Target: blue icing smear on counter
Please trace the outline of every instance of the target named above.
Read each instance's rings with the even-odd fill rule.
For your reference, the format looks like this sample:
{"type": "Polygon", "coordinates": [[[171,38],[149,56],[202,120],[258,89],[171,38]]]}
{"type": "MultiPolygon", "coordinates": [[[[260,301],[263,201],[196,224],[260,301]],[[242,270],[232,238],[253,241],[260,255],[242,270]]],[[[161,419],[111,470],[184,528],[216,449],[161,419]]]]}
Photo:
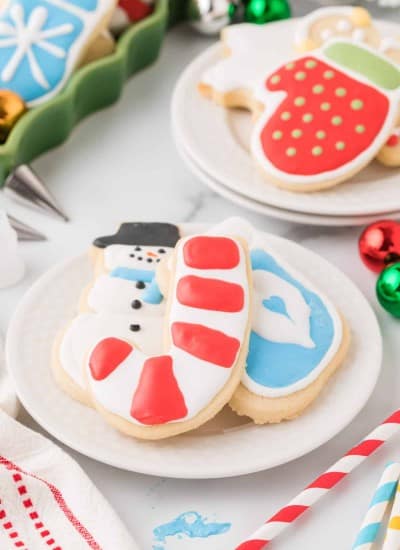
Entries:
{"type": "Polygon", "coordinates": [[[157,527],[152,531],[156,542],[153,545],[152,550],[166,550],[165,544],[167,538],[176,537],[180,539],[184,537],[195,538],[206,538],[226,533],[231,527],[231,523],[223,523],[209,522],[198,513],[193,511],[189,511],[182,514],[171,521],[157,527]]]}
{"type": "MultiPolygon", "coordinates": [[[[252,271],[262,270],[272,273],[299,290],[304,300],[310,309],[310,335],[315,347],[304,347],[298,344],[275,342],[266,339],[252,330],[251,334],[246,370],[249,377],[260,385],[273,388],[283,388],[299,381],[305,377],[319,365],[331,346],[335,336],[333,320],[327,308],[318,295],[305,287],[282,267],[277,262],[271,255],[261,249],[253,249],[251,253],[252,271]]],[[[288,316],[284,296],[280,297],[274,296],[262,305],[278,313],[288,316]]]]}

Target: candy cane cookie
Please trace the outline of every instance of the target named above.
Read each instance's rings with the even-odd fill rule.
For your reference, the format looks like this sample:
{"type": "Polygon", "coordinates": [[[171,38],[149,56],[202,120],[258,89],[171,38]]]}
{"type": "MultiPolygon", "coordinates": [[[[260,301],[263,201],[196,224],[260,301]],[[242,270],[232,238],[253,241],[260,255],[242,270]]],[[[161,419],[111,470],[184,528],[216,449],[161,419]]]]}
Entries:
{"type": "Polygon", "coordinates": [[[196,428],[216,415],[231,398],[242,376],[248,348],[251,292],[251,274],[246,244],[237,238],[208,234],[187,237],[179,241],[169,261],[170,277],[166,310],[164,354],[152,356],[144,353],[135,343],[116,338],[106,338],[97,343],[89,354],[86,370],[88,388],[94,405],[109,423],[126,434],[145,439],[159,439],[176,435],[196,428]]]}

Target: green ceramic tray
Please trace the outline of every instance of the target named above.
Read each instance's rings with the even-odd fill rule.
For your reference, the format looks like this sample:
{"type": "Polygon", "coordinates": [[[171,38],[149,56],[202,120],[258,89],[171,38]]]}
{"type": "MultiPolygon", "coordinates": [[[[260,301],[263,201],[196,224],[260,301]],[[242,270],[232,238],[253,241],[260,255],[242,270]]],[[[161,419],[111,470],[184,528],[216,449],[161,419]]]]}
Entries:
{"type": "Polygon", "coordinates": [[[75,73],[64,90],[53,99],[42,106],[33,109],[24,115],[13,129],[5,144],[0,146],[0,188],[4,183],[6,177],[13,168],[21,164],[30,162],[44,152],[62,143],[69,135],[76,124],[86,116],[113,103],[119,98],[125,82],[129,77],[155,60],[158,56],[169,17],[174,21],[179,15],[176,10],[182,0],[175,0],[176,6],[171,6],[171,14],[168,9],[168,0],[158,0],[154,13],[149,17],[133,26],[119,39],[116,50],[112,55],[105,57],[82,68],[75,73]]]}

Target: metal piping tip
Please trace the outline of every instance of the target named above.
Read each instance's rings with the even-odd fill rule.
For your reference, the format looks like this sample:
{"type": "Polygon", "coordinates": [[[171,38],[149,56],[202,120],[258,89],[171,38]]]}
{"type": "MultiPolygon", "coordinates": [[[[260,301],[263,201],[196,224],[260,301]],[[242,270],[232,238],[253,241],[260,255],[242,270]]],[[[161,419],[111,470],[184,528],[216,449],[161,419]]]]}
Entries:
{"type": "Polygon", "coordinates": [[[5,191],[10,193],[13,197],[41,210],[61,218],[66,222],[70,220],[57,203],[40,178],[36,174],[29,165],[24,164],[17,167],[8,177],[5,183],[5,191]]]}
{"type": "Polygon", "coordinates": [[[16,232],[18,237],[18,240],[23,241],[46,241],[47,237],[45,235],[10,215],[7,216],[11,225],[16,232]]]}

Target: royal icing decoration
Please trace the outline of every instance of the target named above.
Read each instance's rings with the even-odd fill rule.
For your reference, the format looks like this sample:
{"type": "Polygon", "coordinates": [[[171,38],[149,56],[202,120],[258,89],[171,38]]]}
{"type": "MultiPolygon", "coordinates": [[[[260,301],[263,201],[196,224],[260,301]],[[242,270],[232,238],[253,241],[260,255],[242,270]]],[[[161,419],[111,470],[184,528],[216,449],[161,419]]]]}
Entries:
{"type": "Polygon", "coordinates": [[[107,338],[97,344],[90,355],[88,366],[88,383],[95,400],[105,409],[135,424],[151,426],[188,420],[194,417],[207,406],[224,387],[228,381],[246,337],[249,312],[249,286],[246,253],[238,241],[231,238],[211,235],[201,235],[184,238],[176,247],[176,264],[170,299],[170,306],[167,321],[169,344],[163,355],[149,356],[138,349],[135,343],[129,344],[121,339],[107,338]]]}
{"type": "Polygon", "coordinates": [[[398,102],[400,98],[400,70],[374,51],[349,42],[339,41],[331,44],[318,53],[302,57],[286,64],[266,78],[265,87],[255,95],[269,105],[257,122],[252,137],[252,150],[255,157],[264,169],[275,178],[300,187],[331,181],[339,182],[360,169],[377,154],[390,135],[398,114],[398,102]]]}
{"type": "MultiPolygon", "coordinates": [[[[270,48],[271,42],[267,26],[263,25],[256,25],[249,23],[242,23],[244,24],[233,25],[224,29],[224,43],[232,53],[217,64],[212,66],[206,70],[202,77],[202,83],[211,86],[220,92],[228,92],[239,89],[245,89],[252,90],[258,83],[260,79],[265,73],[265,58],[258,53],[270,48]]],[[[275,54],[272,51],[268,57],[275,54]]]]}
{"type": "Polygon", "coordinates": [[[337,353],[342,342],[343,330],[341,319],[334,305],[275,254],[260,235],[249,224],[238,218],[231,218],[211,230],[215,234],[225,234],[234,233],[245,238],[249,242],[253,280],[252,327],[245,372],[241,383],[250,391],[256,395],[273,398],[289,395],[310,385],[330,363],[337,353]]]}
{"type": "Polygon", "coordinates": [[[301,19],[297,27],[295,37],[295,46],[301,50],[304,45],[308,45],[309,41],[319,41],[315,45],[316,47],[336,36],[343,35],[356,41],[363,41],[368,39],[366,29],[372,28],[371,19],[367,11],[362,8],[356,8],[349,6],[338,6],[334,7],[325,7],[314,11],[301,19]],[[315,31],[312,29],[319,24],[319,29],[315,31]],[[318,32],[318,36],[313,35],[318,32]]]}
{"type": "Polygon", "coordinates": [[[30,107],[43,102],[54,96],[63,86],[80,61],[85,46],[93,33],[100,25],[112,8],[112,2],[105,0],[10,0],[4,10],[0,12],[0,88],[12,90],[20,96],[30,107]]]}
{"type": "Polygon", "coordinates": [[[150,15],[153,11],[154,7],[154,0],[119,0],[118,4],[112,17],[110,24],[110,29],[114,34],[119,34],[129,27],[130,25],[143,19],[150,15]]]}
{"type": "Polygon", "coordinates": [[[146,354],[162,353],[162,329],[165,310],[165,302],[156,281],[155,270],[161,259],[169,255],[179,238],[179,230],[176,225],[157,223],[123,223],[115,235],[97,238],[94,244],[96,248],[103,251],[104,266],[107,271],[98,276],[89,290],[86,299],[89,311],[79,314],[66,330],[60,346],[60,365],[81,389],[85,390],[85,380],[83,368],[84,359],[88,352],[100,339],[113,336],[128,340],[134,339],[136,345],[146,354]]]}
{"type": "Polygon", "coordinates": [[[288,395],[310,385],[330,363],[339,349],[342,339],[342,324],[337,312],[330,302],[306,283],[302,282],[300,276],[275,257],[272,252],[258,247],[251,250],[251,258],[254,280],[253,318],[246,372],[242,380],[243,385],[255,394],[268,397],[278,397],[288,395]]]}

